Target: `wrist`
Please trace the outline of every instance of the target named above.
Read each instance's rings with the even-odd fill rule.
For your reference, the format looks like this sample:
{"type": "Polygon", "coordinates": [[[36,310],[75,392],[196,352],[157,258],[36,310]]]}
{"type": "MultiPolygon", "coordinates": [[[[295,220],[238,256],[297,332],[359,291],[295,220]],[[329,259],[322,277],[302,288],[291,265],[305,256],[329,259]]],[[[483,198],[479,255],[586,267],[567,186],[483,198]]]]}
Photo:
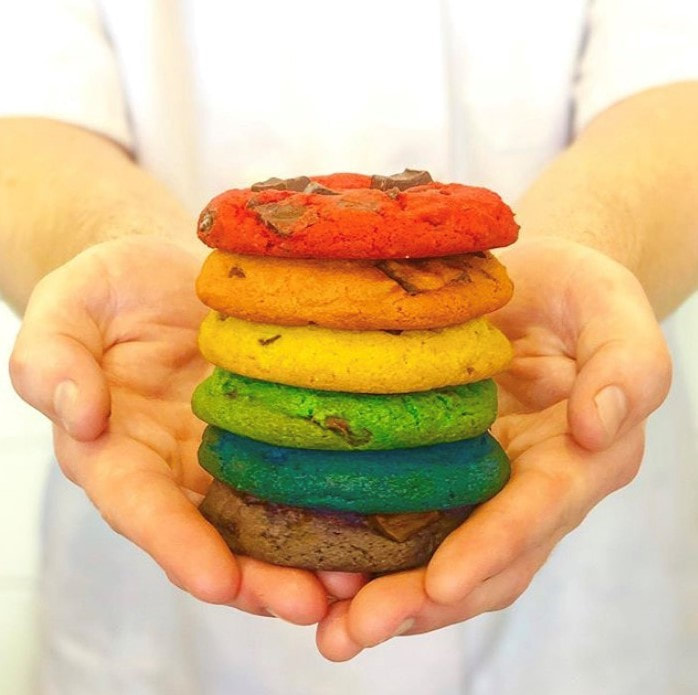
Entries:
{"type": "Polygon", "coordinates": [[[645,220],[637,220],[632,211],[637,207],[625,197],[627,191],[623,192],[620,187],[602,181],[585,157],[572,146],[556,160],[524,194],[515,207],[516,220],[521,226],[521,240],[532,240],[546,237],[571,241],[599,251],[636,273],[640,265],[645,220]]]}

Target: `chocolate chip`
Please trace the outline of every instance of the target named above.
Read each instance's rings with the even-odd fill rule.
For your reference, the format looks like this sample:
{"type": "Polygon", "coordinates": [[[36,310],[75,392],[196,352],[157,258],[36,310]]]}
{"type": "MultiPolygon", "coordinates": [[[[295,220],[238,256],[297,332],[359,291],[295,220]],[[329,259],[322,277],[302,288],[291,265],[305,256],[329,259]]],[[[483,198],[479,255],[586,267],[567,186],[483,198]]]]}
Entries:
{"type": "Polygon", "coordinates": [[[198,227],[199,231],[205,234],[210,230],[212,226],[215,219],[215,213],[209,209],[205,209],[202,213],[200,217],[198,227]]]}
{"type": "Polygon", "coordinates": [[[229,270],[227,274],[229,278],[236,277],[243,278],[247,277],[243,269],[237,266],[232,266],[229,270]]]}
{"type": "Polygon", "coordinates": [[[412,283],[401,271],[401,267],[396,263],[392,263],[388,260],[376,262],[375,267],[396,283],[405,291],[411,295],[417,294],[421,291],[419,287],[412,283]]]}
{"type": "Polygon", "coordinates": [[[271,344],[275,342],[281,338],[281,334],[278,334],[266,339],[260,338],[258,339],[258,343],[262,346],[266,346],[271,344]]]}
{"type": "Polygon", "coordinates": [[[351,446],[357,446],[368,443],[371,439],[372,435],[370,431],[366,429],[356,432],[351,429],[348,422],[343,418],[336,416],[327,416],[324,421],[324,427],[329,430],[336,433],[347,441],[351,446]]]}
{"type": "Polygon", "coordinates": [[[430,525],[439,519],[442,514],[438,511],[427,511],[429,512],[397,514],[381,514],[367,515],[367,521],[374,529],[386,537],[397,542],[404,542],[424,528],[430,525]]]}
{"type": "Polygon", "coordinates": [[[284,180],[277,177],[272,177],[264,181],[260,182],[253,183],[251,187],[251,191],[256,192],[268,190],[285,190],[285,185],[284,180]]]}
{"type": "Polygon", "coordinates": [[[333,190],[322,185],[315,181],[311,181],[305,188],[303,192],[307,194],[335,195],[341,195],[338,191],[333,190]]]}
{"type": "Polygon", "coordinates": [[[284,179],[276,177],[272,177],[262,182],[257,182],[251,186],[251,191],[258,192],[268,190],[293,191],[302,193],[311,182],[307,176],[301,176],[292,178],[284,179]]]}
{"type": "Polygon", "coordinates": [[[348,209],[371,213],[376,212],[379,208],[377,201],[368,201],[344,198],[337,201],[337,207],[344,209],[348,209]]]}
{"type": "Polygon", "coordinates": [[[439,260],[447,268],[459,271],[458,275],[450,279],[447,283],[448,285],[452,285],[460,283],[471,283],[472,279],[470,275],[470,270],[472,270],[472,264],[467,256],[455,256],[453,257],[446,257],[439,260]]]}
{"type": "Polygon", "coordinates": [[[427,184],[433,182],[431,175],[425,170],[418,170],[406,169],[401,173],[394,174],[389,176],[375,175],[371,176],[371,183],[370,188],[378,189],[384,191],[389,191],[396,188],[400,191],[416,186],[427,184]]]}
{"type": "Polygon", "coordinates": [[[254,206],[254,210],[259,216],[262,222],[270,229],[277,234],[285,237],[291,235],[291,227],[306,213],[307,209],[303,206],[275,203],[268,203],[254,206]]]}

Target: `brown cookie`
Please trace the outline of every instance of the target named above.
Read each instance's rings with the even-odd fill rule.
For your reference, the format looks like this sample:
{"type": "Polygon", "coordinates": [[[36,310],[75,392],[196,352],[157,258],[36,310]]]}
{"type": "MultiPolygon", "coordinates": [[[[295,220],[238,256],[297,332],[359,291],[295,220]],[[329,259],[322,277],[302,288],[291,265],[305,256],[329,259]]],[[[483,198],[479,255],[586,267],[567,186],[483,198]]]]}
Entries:
{"type": "Polygon", "coordinates": [[[362,516],[358,514],[310,510],[267,503],[238,491],[215,479],[200,507],[201,513],[215,526],[234,553],[251,556],[273,564],[319,570],[377,573],[391,572],[424,565],[447,535],[465,520],[473,507],[418,514],[362,516]]]}

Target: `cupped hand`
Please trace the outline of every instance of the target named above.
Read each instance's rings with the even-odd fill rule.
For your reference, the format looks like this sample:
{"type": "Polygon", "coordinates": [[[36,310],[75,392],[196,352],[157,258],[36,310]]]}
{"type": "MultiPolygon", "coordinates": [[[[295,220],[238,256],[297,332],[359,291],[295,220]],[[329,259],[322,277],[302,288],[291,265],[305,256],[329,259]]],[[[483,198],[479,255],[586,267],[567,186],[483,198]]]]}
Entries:
{"type": "Polygon", "coordinates": [[[316,622],[327,612],[327,590],[340,597],[353,595],[362,579],[339,574],[317,575],[305,571],[277,567],[247,558],[235,558],[211,525],[198,513],[197,506],[211,479],[197,464],[196,453],[203,425],[191,414],[190,397],[194,388],[211,369],[198,354],[196,344],[197,328],[206,311],[194,295],[194,281],[202,260],[202,251],[161,239],[133,237],[94,246],[47,276],[35,287],[11,359],[11,376],[18,394],[53,420],[55,451],[64,474],[84,490],[110,525],[150,554],[175,584],[206,601],[228,604],[252,613],[273,614],[303,625],[316,622]]]}
{"type": "Polygon", "coordinates": [[[501,255],[516,286],[513,300],[491,318],[513,341],[515,355],[510,369],[499,378],[500,416],[492,430],[512,459],[512,474],[509,483],[496,497],[481,506],[440,546],[427,567],[370,580],[351,600],[336,601],[318,627],[317,644],[322,654],[332,660],[345,660],[396,635],[422,633],[508,606],[520,596],[559,540],[581,523],[588,511],[608,494],[633,480],[642,459],[644,420],[660,405],[668,390],[671,370],[668,353],[655,317],[639,283],[629,271],[602,254],[576,243],[544,238],[534,242],[520,242],[501,255]]]}

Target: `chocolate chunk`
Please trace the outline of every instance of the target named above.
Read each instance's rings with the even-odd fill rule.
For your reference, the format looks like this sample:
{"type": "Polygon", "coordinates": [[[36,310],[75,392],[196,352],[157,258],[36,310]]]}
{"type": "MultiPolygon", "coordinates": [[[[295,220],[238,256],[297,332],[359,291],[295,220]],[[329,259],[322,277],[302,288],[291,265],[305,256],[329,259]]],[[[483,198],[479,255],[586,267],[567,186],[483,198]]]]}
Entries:
{"type": "Polygon", "coordinates": [[[441,262],[445,267],[453,270],[460,271],[457,275],[449,280],[447,284],[450,285],[462,283],[471,283],[472,279],[469,272],[472,268],[472,265],[466,257],[461,256],[459,257],[445,258],[441,259],[441,262]]]}
{"type": "Polygon", "coordinates": [[[215,213],[207,208],[202,213],[200,217],[198,227],[199,231],[203,233],[207,233],[211,228],[215,219],[215,213]]]}
{"type": "Polygon", "coordinates": [[[366,212],[376,212],[380,206],[374,201],[368,201],[344,198],[337,201],[337,207],[345,209],[359,210],[366,212]]]}
{"type": "Polygon", "coordinates": [[[438,520],[442,514],[438,511],[430,511],[419,513],[391,514],[377,514],[366,516],[368,522],[372,528],[388,538],[401,543],[404,542],[421,530],[438,520]]]}
{"type": "Polygon", "coordinates": [[[244,270],[238,266],[232,266],[229,270],[227,274],[229,278],[235,277],[244,278],[246,277],[244,270]]]}
{"type": "Polygon", "coordinates": [[[375,175],[371,176],[371,188],[378,189],[384,191],[389,191],[396,188],[401,191],[405,190],[412,187],[427,184],[433,182],[431,175],[426,170],[418,170],[406,169],[401,173],[394,174],[389,176],[375,175]]]}
{"type": "Polygon", "coordinates": [[[266,346],[271,344],[275,342],[281,338],[281,334],[277,334],[277,335],[265,339],[261,338],[258,339],[258,343],[262,346],[266,346]]]}
{"type": "Polygon", "coordinates": [[[262,222],[275,233],[282,237],[290,236],[292,226],[308,211],[304,206],[275,203],[268,203],[255,206],[254,210],[259,216],[262,222]]]}
{"type": "Polygon", "coordinates": [[[371,432],[365,429],[358,432],[352,431],[347,421],[337,416],[327,416],[324,421],[325,428],[336,433],[346,440],[352,446],[356,446],[368,443],[371,439],[371,432]]]}
{"type": "Polygon", "coordinates": [[[376,268],[383,273],[397,284],[410,295],[414,295],[420,293],[420,288],[414,284],[400,272],[401,269],[399,265],[390,261],[380,261],[375,264],[376,268]]]}
{"type": "Polygon", "coordinates": [[[275,190],[288,191],[303,192],[306,187],[311,183],[307,175],[286,179],[281,179],[276,177],[272,177],[262,182],[257,182],[251,186],[251,191],[258,192],[268,190],[275,190]]]}
{"type": "Polygon", "coordinates": [[[484,275],[490,280],[497,282],[497,278],[491,274],[486,270],[483,268],[478,268],[479,272],[484,275]]]}
{"type": "Polygon", "coordinates": [[[467,517],[468,509],[449,510],[443,513],[437,521],[403,542],[396,542],[371,528],[364,517],[351,513],[322,510],[307,510],[266,502],[214,480],[199,511],[217,528],[233,552],[259,558],[269,563],[314,569],[377,573],[393,572],[426,564],[440,542],[467,517]]]}
{"type": "Polygon", "coordinates": [[[340,195],[339,192],[326,187],[312,180],[305,188],[303,192],[307,194],[335,195],[340,195]]]}
{"type": "Polygon", "coordinates": [[[251,191],[258,192],[268,190],[286,190],[286,185],[283,179],[276,177],[272,177],[264,181],[254,183],[251,187],[251,191]]]}

